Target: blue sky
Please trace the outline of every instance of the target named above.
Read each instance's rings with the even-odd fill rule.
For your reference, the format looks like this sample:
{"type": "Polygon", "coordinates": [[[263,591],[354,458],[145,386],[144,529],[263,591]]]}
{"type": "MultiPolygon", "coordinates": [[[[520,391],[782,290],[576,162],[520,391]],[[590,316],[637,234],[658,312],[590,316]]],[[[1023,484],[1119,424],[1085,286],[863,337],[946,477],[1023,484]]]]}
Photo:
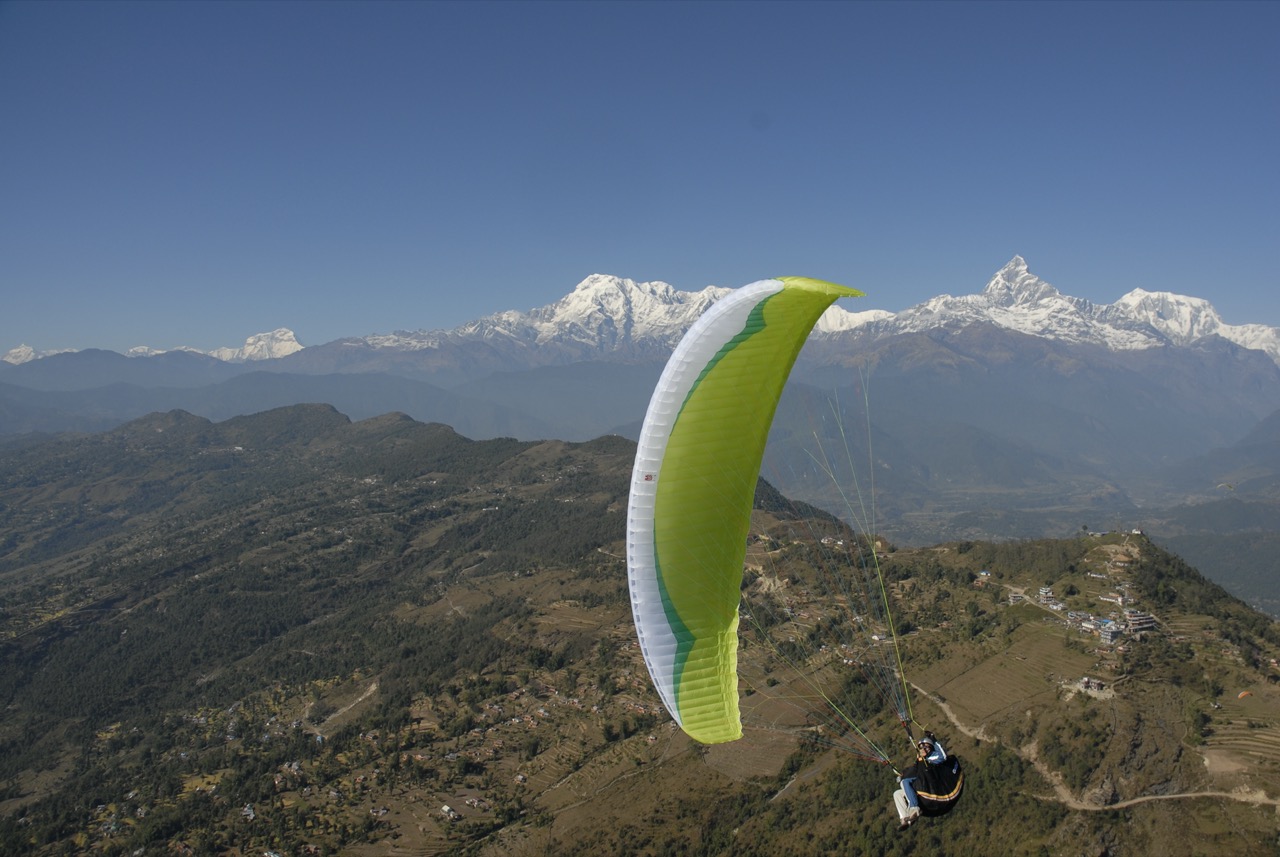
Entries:
{"type": "Polygon", "coordinates": [[[1064,293],[1108,304],[1136,286],[1208,298],[1228,323],[1280,324],[1280,3],[592,3],[0,2],[0,352],[24,342],[38,349],[239,345],[248,335],[286,325],[307,345],[368,333],[443,328],[506,309],[526,310],[559,299],[592,272],[668,282],[686,291],[792,273],[834,280],[868,292],[852,309],[900,310],[938,294],[974,293],[1015,253],[1064,293]]]}

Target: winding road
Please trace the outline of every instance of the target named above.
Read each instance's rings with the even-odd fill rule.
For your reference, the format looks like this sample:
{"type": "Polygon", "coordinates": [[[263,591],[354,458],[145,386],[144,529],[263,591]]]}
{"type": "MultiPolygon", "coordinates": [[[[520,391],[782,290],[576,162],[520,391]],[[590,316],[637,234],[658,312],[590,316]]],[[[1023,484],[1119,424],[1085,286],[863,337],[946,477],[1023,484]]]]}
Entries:
{"type": "MultiPolygon", "coordinates": [[[[1226,799],[1250,804],[1280,807],[1280,799],[1270,797],[1261,790],[1250,790],[1243,787],[1233,791],[1207,791],[1141,796],[1107,804],[1082,800],[1070,791],[1062,781],[1061,774],[1051,768],[1039,758],[1035,743],[1021,748],[1012,748],[1019,757],[1033,766],[1054,788],[1054,796],[1033,795],[1036,799],[1056,801],[1073,810],[1088,811],[1109,811],[1155,801],[1206,798],[1226,799]]],[[[956,729],[977,741],[994,741],[981,727],[971,728],[962,722],[947,703],[937,698],[915,683],[910,683],[913,687],[941,709],[956,729]]]]}

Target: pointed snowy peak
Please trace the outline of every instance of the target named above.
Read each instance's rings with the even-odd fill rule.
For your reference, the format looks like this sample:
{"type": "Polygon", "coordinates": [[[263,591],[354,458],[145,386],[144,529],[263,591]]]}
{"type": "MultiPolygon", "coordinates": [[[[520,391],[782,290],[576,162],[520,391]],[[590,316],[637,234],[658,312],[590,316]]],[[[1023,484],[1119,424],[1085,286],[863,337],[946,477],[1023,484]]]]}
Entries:
{"type": "Polygon", "coordinates": [[[1029,272],[1026,261],[1019,255],[1015,255],[1006,265],[997,272],[984,289],[983,296],[994,305],[1004,307],[1012,307],[1061,298],[1061,294],[1056,288],[1029,272]]]}
{"type": "Polygon", "coordinates": [[[1169,293],[1134,289],[1114,304],[1094,304],[1087,299],[1065,295],[1030,272],[1022,256],[1015,256],[992,277],[980,295],[938,296],[868,327],[878,335],[987,323],[1030,335],[1062,341],[1095,344],[1113,350],[1143,349],[1167,345],[1187,346],[1204,337],[1216,335],[1249,349],[1262,350],[1280,364],[1280,329],[1257,325],[1226,325],[1206,300],[1169,293]]]}

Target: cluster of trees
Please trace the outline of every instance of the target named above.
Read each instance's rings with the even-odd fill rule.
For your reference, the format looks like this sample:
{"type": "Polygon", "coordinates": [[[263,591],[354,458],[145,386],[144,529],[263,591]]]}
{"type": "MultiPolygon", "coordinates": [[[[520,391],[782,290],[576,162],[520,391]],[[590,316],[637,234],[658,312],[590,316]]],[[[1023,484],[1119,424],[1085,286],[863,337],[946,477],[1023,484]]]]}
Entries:
{"type": "MultiPolygon", "coordinates": [[[[616,468],[619,442],[596,442],[606,454],[558,444],[523,484],[513,480],[506,463],[538,446],[507,440],[475,443],[441,427],[391,419],[364,426],[304,409],[305,413],[262,415],[212,427],[201,419],[133,426],[92,438],[54,440],[13,451],[0,491],[0,587],[11,633],[0,645],[0,694],[7,711],[0,733],[0,781],[23,809],[0,820],[9,854],[70,841],[90,827],[116,826],[110,841],[127,848],[171,836],[176,822],[205,845],[275,841],[258,828],[282,823],[271,801],[280,764],[330,758],[351,742],[339,734],[320,744],[311,731],[337,709],[323,697],[314,702],[307,723],[280,724],[316,684],[363,672],[379,675],[379,695],[360,715],[359,727],[394,734],[407,728],[414,701],[443,692],[458,706],[446,738],[464,733],[482,699],[513,690],[513,675],[559,668],[595,646],[562,633],[557,643],[509,642],[493,630],[527,623],[531,609],[523,595],[494,597],[428,622],[397,613],[399,605],[432,605],[465,570],[471,586],[484,589],[484,576],[517,569],[575,568],[583,594],[599,604],[622,605],[622,589],[591,582],[612,559],[596,550],[621,538],[622,515],[609,511],[625,493],[625,469],[616,468]],[[58,787],[37,801],[25,785],[36,771],[63,770],[58,787]],[[211,777],[218,787],[195,798],[187,787],[197,776],[211,777]],[[244,804],[261,804],[252,823],[237,816],[244,804]],[[269,687],[274,704],[250,711],[269,687]],[[117,807],[102,821],[99,805],[117,807]],[[433,527],[434,542],[420,540],[433,527]]],[[[312,812],[305,825],[314,839],[336,847],[369,827],[366,820],[315,836],[320,817],[312,812]]]]}
{"type": "MultiPolygon", "coordinates": [[[[0,788],[12,811],[0,814],[0,853],[156,852],[183,844],[198,854],[258,850],[331,853],[392,834],[376,802],[464,787],[485,794],[491,808],[448,830],[460,852],[504,823],[547,824],[503,771],[550,756],[635,755],[665,718],[619,702],[637,679],[637,655],[611,634],[628,616],[621,549],[631,446],[616,438],[580,445],[466,441],[446,428],[390,417],[355,425],[320,408],[211,424],[174,417],[93,439],[36,444],[0,483],[0,583],[7,635],[0,644],[0,788]],[[590,697],[573,723],[530,732],[510,731],[499,756],[478,753],[508,700],[542,687],[590,697]],[[597,623],[559,624],[547,619],[549,603],[586,607],[597,623]],[[368,688],[378,684],[363,705],[335,688],[368,688]],[[56,491],[32,475],[47,461],[56,491]]],[[[804,746],[776,776],[665,795],[653,817],[634,817],[575,843],[545,841],[568,852],[680,854],[881,853],[1008,853],[999,831],[1019,830],[1016,854],[1047,848],[1064,810],[1029,797],[1046,787],[1016,755],[999,745],[962,743],[969,775],[964,811],[899,835],[891,810],[889,769],[852,758],[801,785],[797,799],[772,799],[821,748],[804,746]]],[[[1019,618],[974,584],[978,568],[1054,581],[1076,573],[1092,540],[992,545],[966,542],[938,552],[889,552],[879,559],[890,587],[905,596],[894,605],[898,632],[927,631],[910,664],[1004,643],[1019,618]]],[[[763,485],[757,500],[778,519],[776,571],[823,596],[811,566],[824,560],[823,534],[844,542],[845,563],[875,562],[870,544],[827,515],[796,507],[763,485]]],[[[1153,598],[1220,618],[1228,638],[1257,652],[1276,632],[1177,561],[1145,549],[1134,582],[1153,598]]],[[[1109,727],[1096,706],[1082,701],[1080,709],[1045,717],[1028,735],[1075,789],[1092,782],[1109,727]]],[[[1136,651],[1128,670],[1186,688],[1201,680],[1184,650],[1159,643],[1136,651]]],[[[880,700],[856,677],[844,689],[867,712],[880,700]]]]}

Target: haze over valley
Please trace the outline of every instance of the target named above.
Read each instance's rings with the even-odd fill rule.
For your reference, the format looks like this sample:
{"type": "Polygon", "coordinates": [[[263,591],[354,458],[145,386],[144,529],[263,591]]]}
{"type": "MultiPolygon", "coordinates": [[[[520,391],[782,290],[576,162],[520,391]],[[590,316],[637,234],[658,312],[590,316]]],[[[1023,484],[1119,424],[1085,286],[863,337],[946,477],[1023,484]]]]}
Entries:
{"type": "MultiPolygon", "coordinates": [[[[802,353],[774,430],[764,472],[786,492],[834,511],[844,508],[812,465],[814,448],[836,451],[874,473],[875,527],[901,544],[922,545],[955,538],[1000,539],[1071,535],[1083,526],[1144,529],[1239,596],[1274,614],[1279,612],[1277,531],[1280,465],[1280,331],[1260,324],[1226,324],[1204,299],[1136,289],[1103,306],[1072,297],[1037,276],[1016,256],[980,289],[942,295],[896,314],[859,308],[866,298],[843,301],[828,311],[802,353]]],[[[552,304],[526,312],[502,311],[450,330],[382,334],[302,347],[287,329],[252,337],[242,350],[223,349],[220,358],[188,351],[126,355],[90,350],[29,359],[25,351],[0,364],[0,434],[103,430],[149,413],[178,409],[216,421],[306,401],[328,403],[354,420],[394,412],[450,426],[469,438],[586,440],[611,433],[634,439],[660,367],[685,329],[726,290],[681,291],[670,286],[595,274],[552,304]]]]}

